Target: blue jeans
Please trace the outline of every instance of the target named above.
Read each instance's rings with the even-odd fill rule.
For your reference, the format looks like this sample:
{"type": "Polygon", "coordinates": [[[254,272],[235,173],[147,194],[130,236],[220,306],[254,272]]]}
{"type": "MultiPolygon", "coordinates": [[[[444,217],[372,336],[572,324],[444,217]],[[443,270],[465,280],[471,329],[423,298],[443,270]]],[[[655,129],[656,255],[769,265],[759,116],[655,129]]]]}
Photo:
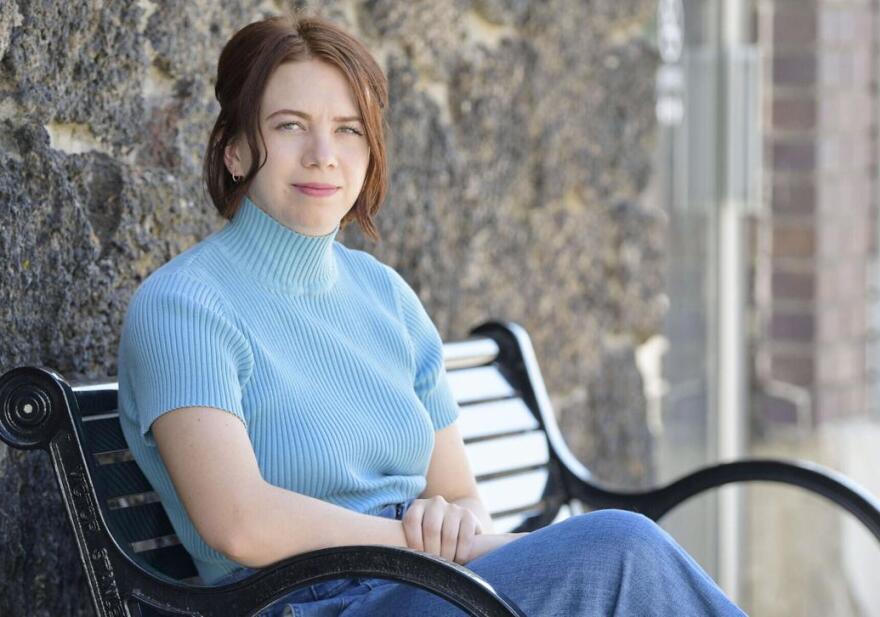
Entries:
{"type": "MultiPolygon", "coordinates": [[[[652,616],[716,616],[743,615],[693,559],[660,527],[644,516],[620,510],[602,510],[576,516],[535,531],[468,563],[467,567],[480,575],[514,603],[529,617],[574,617],[604,615],[643,617],[652,616]]],[[[259,615],[267,617],[368,617],[377,616],[458,617],[466,613],[426,591],[406,584],[372,578],[350,578],[322,582],[302,588],[278,600],[259,615]]],[[[409,503],[388,505],[379,515],[399,519],[409,503]]],[[[228,575],[219,582],[237,580],[254,571],[244,568],[228,575]]]]}

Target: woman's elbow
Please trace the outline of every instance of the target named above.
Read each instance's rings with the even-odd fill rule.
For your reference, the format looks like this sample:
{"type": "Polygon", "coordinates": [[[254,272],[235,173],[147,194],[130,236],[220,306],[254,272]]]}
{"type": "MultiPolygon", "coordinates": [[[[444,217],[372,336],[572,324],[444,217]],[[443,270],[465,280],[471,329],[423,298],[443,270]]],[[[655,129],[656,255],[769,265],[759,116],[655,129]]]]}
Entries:
{"type": "Polygon", "coordinates": [[[268,559],[266,555],[254,541],[244,533],[238,532],[239,533],[229,534],[225,537],[217,541],[212,547],[220,553],[232,561],[242,566],[253,568],[258,568],[270,565],[274,560],[268,559]]]}
{"type": "Polygon", "coordinates": [[[274,547],[268,545],[253,534],[244,529],[239,528],[233,531],[217,536],[208,542],[209,546],[230,560],[244,567],[257,568],[268,566],[280,560],[282,556],[274,554],[274,547]]]}
{"type": "Polygon", "coordinates": [[[253,516],[242,513],[235,516],[217,517],[200,525],[196,525],[198,531],[202,538],[208,546],[233,561],[243,566],[254,568],[267,565],[272,562],[266,559],[265,550],[261,545],[259,536],[256,531],[260,528],[259,522],[254,520],[253,516]]]}

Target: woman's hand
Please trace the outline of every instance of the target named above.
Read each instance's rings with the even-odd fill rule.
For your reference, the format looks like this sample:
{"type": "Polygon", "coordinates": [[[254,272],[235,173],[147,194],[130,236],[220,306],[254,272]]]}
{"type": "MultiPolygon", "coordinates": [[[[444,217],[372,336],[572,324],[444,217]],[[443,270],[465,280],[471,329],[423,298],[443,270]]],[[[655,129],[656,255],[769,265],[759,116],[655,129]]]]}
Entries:
{"type": "Polygon", "coordinates": [[[514,540],[527,534],[521,533],[483,534],[478,517],[469,509],[446,501],[441,495],[428,499],[416,499],[405,512],[403,519],[403,525],[408,547],[417,550],[437,555],[463,565],[514,540]]]}
{"type": "Polygon", "coordinates": [[[408,547],[417,550],[437,555],[454,562],[462,564],[473,558],[472,549],[475,536],[482,533],[480,521],[472,511],[456,504],[448,502],[440,495],[427,499],[415,499],[407,509],[402,520],[408,547]]]}

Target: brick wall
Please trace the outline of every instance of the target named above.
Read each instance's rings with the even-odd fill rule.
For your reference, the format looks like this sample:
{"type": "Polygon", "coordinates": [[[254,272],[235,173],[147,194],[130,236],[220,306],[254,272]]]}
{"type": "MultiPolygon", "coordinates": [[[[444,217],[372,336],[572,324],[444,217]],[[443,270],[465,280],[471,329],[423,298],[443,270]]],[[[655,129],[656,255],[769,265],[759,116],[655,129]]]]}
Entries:
{"type": "MultiPolygon", "coordinates": [[[[870,0],[766,0],[759,5],[759,44],[764,52],[765,140],[769,209],[762,254],[758,255],[758,267],[765,270],[769,285],[757,308],[763,316],[757,348],[764,371],[758,378],[802,386],[811,394],[814,422],[859,415],[868,410],[866,352],[871,334],[868,311],[870,265],[876,250],[876,176],[875,109],[876,7],[870,0]]],[[[762,410],[765,418],[787,419],[795,416],[784,413],[785,401],[767,398],[762,410]]]]}

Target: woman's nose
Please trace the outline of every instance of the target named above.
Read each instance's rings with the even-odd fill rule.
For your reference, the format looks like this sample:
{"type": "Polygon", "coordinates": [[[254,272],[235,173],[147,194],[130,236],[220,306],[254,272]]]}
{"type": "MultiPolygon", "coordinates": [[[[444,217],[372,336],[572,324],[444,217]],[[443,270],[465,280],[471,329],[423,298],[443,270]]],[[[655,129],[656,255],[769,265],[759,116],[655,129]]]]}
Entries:
{"type": "Polygon", "coordinates": [[[331,136],[315,132],[312,134],[308,144],[303,154],[303,165],[307,167],[316,167],[321,168],[337,166],[336,154],[331,136]]]}

